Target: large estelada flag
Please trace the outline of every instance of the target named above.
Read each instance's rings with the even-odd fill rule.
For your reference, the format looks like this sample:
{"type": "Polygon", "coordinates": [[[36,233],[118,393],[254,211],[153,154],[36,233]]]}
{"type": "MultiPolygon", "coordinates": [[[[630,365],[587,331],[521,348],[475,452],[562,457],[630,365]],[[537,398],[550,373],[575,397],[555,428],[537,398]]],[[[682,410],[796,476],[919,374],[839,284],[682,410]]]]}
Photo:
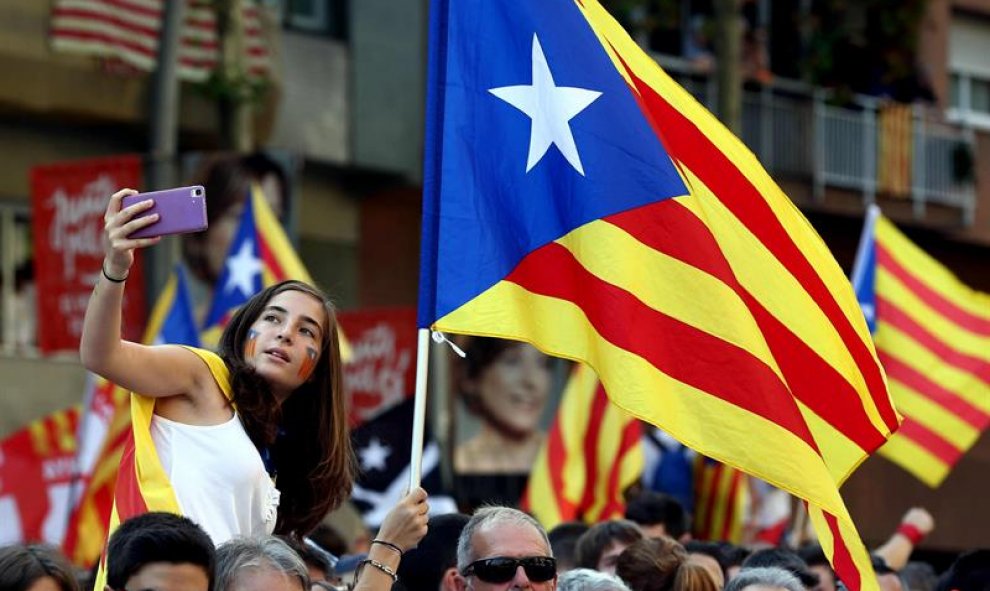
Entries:
{"type": "MultiPolygon", "coordinates": [[[[133,491],[140,488],[134,480],[139,472],[133,468],[133,444],[131,395],[103,379],[99,390],[109,390],[108,397],[116,409],[103,431],[105,435],[101,450],[85,480],[86,486],[73,512],[63,547],[65,554],[77,564],[88,566],[98,559],[110,533],[120,521],[119,514],[114,507],[116,492],[123,487],[133,491]],[[124,465],[126,458],[131,458],[132,465],[124,465]]],[[[161,344],[166,343],[198,346],[198,330],[195,322],[192,303],[181,266],[177,267],[167,282],[154,307],[142,341],[147,344],[161,344]]]]}
{"type": "Polygon", "coordinates": [[[850,590],[877,588],[869,559],[837,488],[899,425],[870,336],[848,280],[822,240],[740,141],[658,67],[594,0],[546,0],[539,2],[464,0],[432,4],[419,327],[528,341],[548,353],[584,362],[594,368],[613,402],[630,413],[657,426],[700,453],[749,472],[808,501],[823,549],[850,590]]]}
{"type": "MultiPolygon", "coordinates": [[[[313,285],[313,281],[258,185],[252,184],[249,197],[245,202],[243,213],[234,237],[230,244],[223,271],[215,287],[212,301],[203,325],[201,339],[204,346],[213,347],[217,344],[224,328],[238,308],[263,289],[284,280],[293,278],[313,285]]],[[[350,360],[351,352],[349,342],[338,326],[338,335],[341,356],[344,361],[350,360]]]]}
{"type": "Polygon", "coordinates": [[[530,512],[548,529],[562,522],[580,519],[592,523],[623,516],[625,507],[623,492],[640,478],[644,466],[640,422],[610,401],[593,370],[582,364],[577,364],[572,371],[564,390],[554,419],[532,469],[522,501],[523,507],[530,512]]]}
{"type": "Polygon", "coordinates": [[[962,283],[945,267],[917,246],[880,213],[878,208],[872,208],[868,214],[853,274],[854,287],[874,336],[877,351],[888,377],[891,392],[898,409],[905,417],[904,424],[879,452],[933,488],[939,486],[954,466],[990,424],[990,294],[975,291],[962,283]]]}

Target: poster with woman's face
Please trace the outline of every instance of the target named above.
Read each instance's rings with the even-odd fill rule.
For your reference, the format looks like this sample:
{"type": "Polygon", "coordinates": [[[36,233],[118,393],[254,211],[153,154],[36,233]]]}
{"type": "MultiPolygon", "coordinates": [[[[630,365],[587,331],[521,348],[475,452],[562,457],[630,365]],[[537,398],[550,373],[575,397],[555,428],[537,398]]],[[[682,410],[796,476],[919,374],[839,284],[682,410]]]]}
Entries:
{"type": "Polygon", "coordinates": [[[560,396],[568,363],[545,354],[527,343],[490,338],[472,337],[464,342],[466,357],[455,361],[451,383],[454,415],[452,440],[455,487],[468,506],[483,501],[514,502],[521,493],[535,459],[543,444],[560,396]]]}

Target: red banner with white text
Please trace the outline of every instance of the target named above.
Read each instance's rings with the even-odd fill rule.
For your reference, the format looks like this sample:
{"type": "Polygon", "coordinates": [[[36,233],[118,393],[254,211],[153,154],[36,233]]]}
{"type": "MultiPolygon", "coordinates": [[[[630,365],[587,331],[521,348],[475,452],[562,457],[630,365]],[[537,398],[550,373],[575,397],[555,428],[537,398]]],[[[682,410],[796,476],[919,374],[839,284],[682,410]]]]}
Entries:
{"type": "MultiPolygon", "coordinates": [[[[34,266],[37,289],[38,343],[43,354],[77,350],[87,303],[100,273],[104,254],[102,239],[105,212],[109,196],[117,190],[126,187],[139,189],[142,182],[142,166],[139,156],[125,156],[42,165],[31,169],[32,212],[34,244],[34,266]]],[[[126,286],[123,316],[123,335],[130,340],[139,341],[146,314],[141,256],[138,251],[126,286]]]]}
{"type": "Polygon", "coordinates": [[[344,384],[349,400],[349,421],[352,428],[364,423],[400,403],[414,393],[414,365],[416,353],[416,311],[412,308],[388,308],[380,309],[339,312],[338,318],[340,325],[350,341],[353,353],[351,360],[344,367],[344,384]]]}

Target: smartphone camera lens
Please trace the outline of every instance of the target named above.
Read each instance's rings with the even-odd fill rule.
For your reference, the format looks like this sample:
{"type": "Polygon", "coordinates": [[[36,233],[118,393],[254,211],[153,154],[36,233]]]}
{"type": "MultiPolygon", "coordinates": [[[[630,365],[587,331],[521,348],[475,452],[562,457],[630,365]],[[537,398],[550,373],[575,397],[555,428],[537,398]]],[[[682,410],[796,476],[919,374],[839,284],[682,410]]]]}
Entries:
{"type": "Polygon", "coordinates": [[[203,192],[203,189],[199,188],[193,190],[193,195],[197,197],[202,196],[203,192]]]}

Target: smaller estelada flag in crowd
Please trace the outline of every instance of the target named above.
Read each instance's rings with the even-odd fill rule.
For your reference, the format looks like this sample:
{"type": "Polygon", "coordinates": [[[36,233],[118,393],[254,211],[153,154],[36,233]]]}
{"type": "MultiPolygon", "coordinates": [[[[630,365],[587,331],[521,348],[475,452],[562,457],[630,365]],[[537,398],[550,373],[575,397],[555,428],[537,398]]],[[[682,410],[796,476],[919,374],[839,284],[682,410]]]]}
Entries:
{"type": "MultiPolygon", "coordinates": [[[[258,184],[252,184],[249,197],[245,202],[242,216],[226,257],[224,269],[215,287],[212,301],[201,332],[201,340],[204,347],[212,347],[217,344],[224,328],[238,308],[263,289],[284,280],[296,279],[313,285],[313,281],[264,196],[258,184]]],[[[345,362],[351,357],[350,347],[342,331],[338,330],[341,356],[345,362]]]]}
{"type": "Polygon", "coordinates": [[[0,442],[0,545],[39,540],[52,544],[60,544],[64,535],[70,494],[74,472],[76,445],[75,433],[79,416],[79,407],[64,409],[34,421],[0,442]]]}
{"type": "Polygon", "coordinates": [[[875,207],[868,214],[853,274],[853,285],[873,335],[878,356],[885,369],[894,403],[906,419],[893,436],[879,452],[933,488],[939,486],[962,456],[972,447],[990,423],[990,294],[978,292],[963,284],[950,271],[907,238],[875,207]]]}
{"type": "Polygon", "coordinates": [[[623,491],[638,480],[643,470],[643,457],[640,422],[610,401],[593,370],[582,364],[576,364],[566,385],[554,420],[535,462],[522,503],[548,530],[564,521],[580,519],[591,523],[623,516],[625,507],[623,491]]]}
{"type": "MultiPolygon", "coordinates": [[[[361,513],[366,524],[373,528],[380,526],[388,511],[392,509],[404,495],[409,485],[410,471],[410,444],[412,437],[414,398],[409,398],[394,406],[352,431],[353,447],[358,460],[359,474],[350,499],[361,513]]],[[[440,475],[440,449],[427,430],[422,458],[422,486],[430,495],[430,514],[434,515],[456,511],[456,505],[451,497],[444,495],[440,475]]]]}

